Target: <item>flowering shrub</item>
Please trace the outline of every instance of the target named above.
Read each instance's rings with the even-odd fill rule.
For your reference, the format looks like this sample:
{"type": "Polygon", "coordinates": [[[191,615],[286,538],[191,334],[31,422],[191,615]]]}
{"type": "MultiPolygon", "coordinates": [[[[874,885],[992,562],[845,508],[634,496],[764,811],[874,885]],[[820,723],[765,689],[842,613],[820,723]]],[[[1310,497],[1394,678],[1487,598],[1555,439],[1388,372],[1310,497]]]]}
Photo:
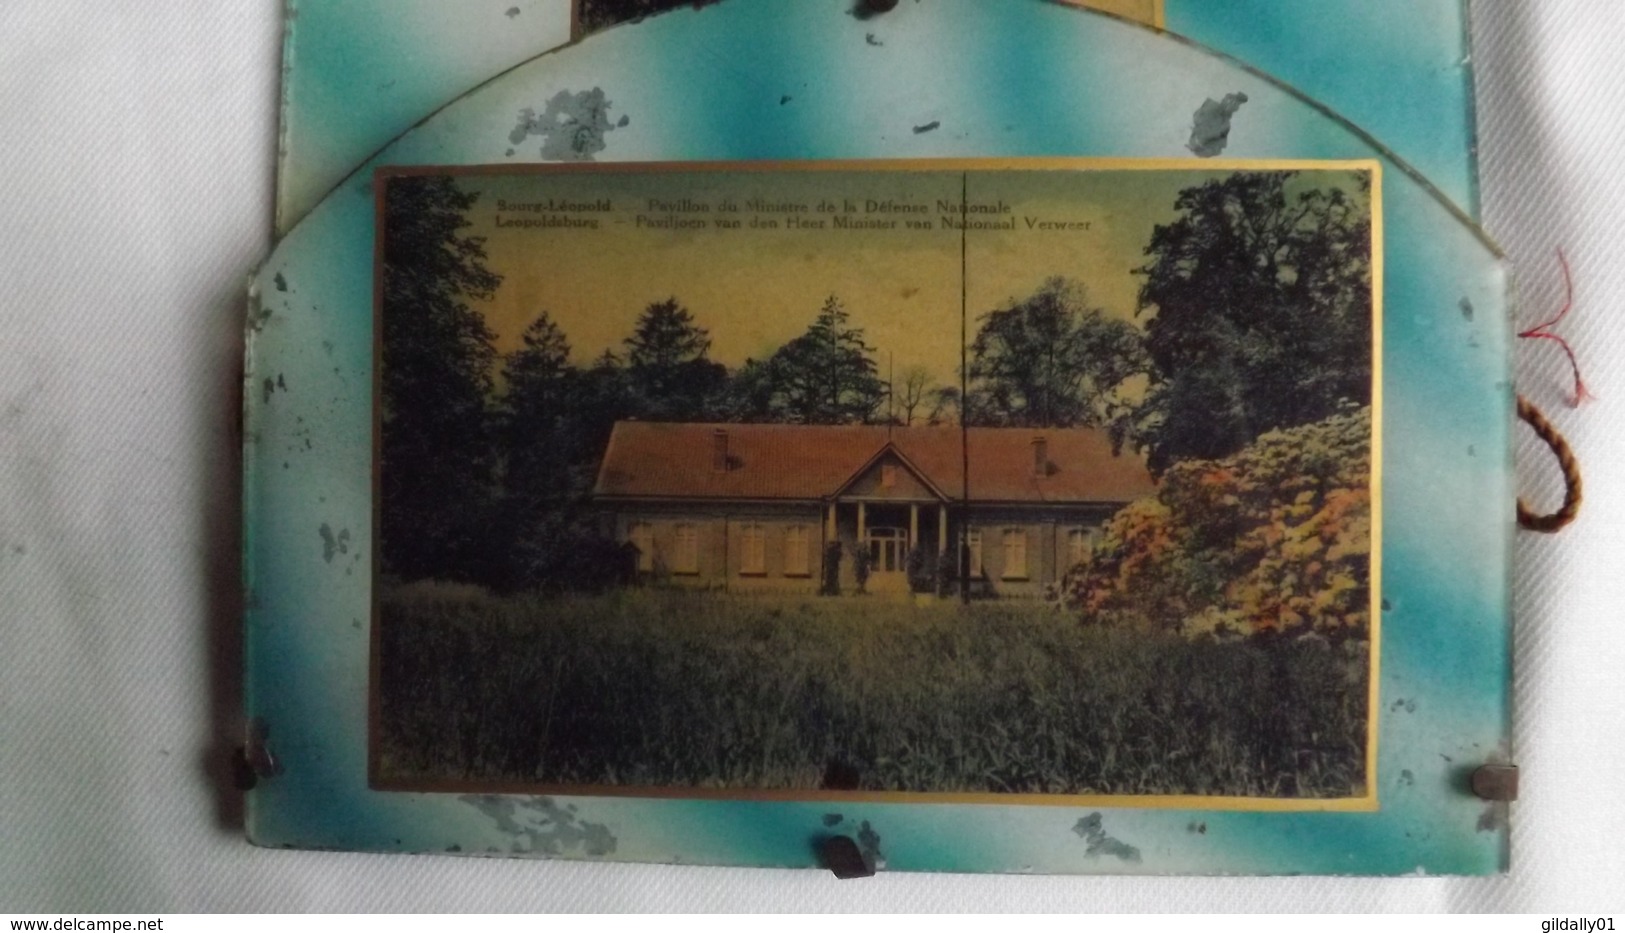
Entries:
{"type": "Polygon", "coordinates": [[[1190,634],[1243,635],[1267,633],[1365,636],[1369,630],[1371,409],[1350,407],[1326,420],[1267,433],[1236,455],[1217,461],[1186,461],[1168,469],[1156,495],[1128,504],[1107,525],[1093,564],[1073,579],[1069,596],[1087,620],[1148,626],[1190,634]]]}

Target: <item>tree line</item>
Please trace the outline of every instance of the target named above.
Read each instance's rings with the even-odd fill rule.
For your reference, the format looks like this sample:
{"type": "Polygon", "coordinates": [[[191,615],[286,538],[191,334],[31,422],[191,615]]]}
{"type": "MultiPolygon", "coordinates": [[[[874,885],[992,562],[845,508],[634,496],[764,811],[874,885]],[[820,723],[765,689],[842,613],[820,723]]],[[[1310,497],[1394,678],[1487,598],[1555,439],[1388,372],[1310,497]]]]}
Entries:
{"type": "Polygon", "coordinates": [[[567,335],[548,311],[538,311],[513,352],[501,355],[484,317],[468,303],[492,298],[502,279],[486,268],[483,239],[464,233],[477,196],[443,176],[392,178],[385,196],[381,394],[381,543],[384,572],[399,577],[461,579],[507,588],[596,580],[617,563],[596,534],[587,499],[608,434],[617,420],[1062,427],[1095,426],[1110,430],[1115,442],[1143,452],[1157,473],[1181,459],[1227,456],[1267,431],[1330,416],[1342,401],[1370,402],[1370,241],[1368,189],[1292,189],[1293,172],[1238,173],[1179,193],[1176,221],[1156,228],[1145,252],[1138,311],[1144,325],[1107,316],[1078,280],[1060,275],[978,317],[963,385],[943,384],[921,366],[882,377],[877,353],[838,296],[827,296],[803,332],[764,357],[730,368],[710,358],[710,333],[675,295],[647,304],[622,344],[578,365],[567,335]]]}

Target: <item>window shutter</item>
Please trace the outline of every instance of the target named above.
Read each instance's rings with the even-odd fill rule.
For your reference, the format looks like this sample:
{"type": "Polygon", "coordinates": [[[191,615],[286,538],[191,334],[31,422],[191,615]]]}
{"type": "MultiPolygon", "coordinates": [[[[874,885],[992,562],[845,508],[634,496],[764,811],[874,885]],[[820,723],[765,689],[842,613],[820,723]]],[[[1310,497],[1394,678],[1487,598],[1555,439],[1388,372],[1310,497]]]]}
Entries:
{"type": "Polygon", "coordinates": [[[689,574],[698,573],[698,548],[697,531],[694,525],[683,524],[676,527],[676,572],[689,574]]]}
{"type": "Polygon", "coordinates": [[[742,573],[760,574],[765,572],[765,535],[763,526],[756,524],[744,526],[743,534],[742,573]]]}
{"type": "Polygon", "coordinates": [[[808,571],[808,529],[804,526],[791,526],[786,533],[785,558],[785,574],[790,575],[806,575],[808,571]]]}
{"type": "Polygon", "coordinates": [[[1007,529],[1003,535],[1004,564],[1002,576],[1006,578],[1025,578],[1027,575],[1026,549],[1026,533],[1024,529],[1007,529]]]}

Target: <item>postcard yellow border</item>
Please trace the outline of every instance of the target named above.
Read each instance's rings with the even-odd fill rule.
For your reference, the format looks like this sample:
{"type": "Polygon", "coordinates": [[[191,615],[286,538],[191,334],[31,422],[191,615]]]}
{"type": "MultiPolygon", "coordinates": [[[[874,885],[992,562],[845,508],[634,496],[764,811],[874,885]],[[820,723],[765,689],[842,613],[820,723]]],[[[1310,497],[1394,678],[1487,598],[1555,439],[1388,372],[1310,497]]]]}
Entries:
{"type": "MultiPolygon", "coordinates": [[[[1088,0],[1053,0],[1060,5],[1080,9],[1085,9],[1116,17],[1126,21],[1149,26],[1160,31],[1166,30],[1166,0],[1151,0],[1151,18],[1150,23],[1139,17],[1115,13],[1097,8],[1088,0]]],[[[582,7],[585,0],[571,0],[569,31],[571,45],[585,38],[582,25],[582,7]]]]}
{"type": "Polygon", "coordinates": [[[1149,26],[1160,31],[1166,31],[1166,0],[1150,0],[1150,19],[1124,13],[1119,13],[1096,6],[1097,0],[1052,0],[1058,4],[1072,8],[1089,10],[1111,16],[1140,25],[1149,26]]]}
{"type": "Polygon", "coordinates": [[[379,477],[382,273],[384,250],[384,190],[389,178],[408,176],[483,176],[602,174],[944,171],[1207,171],[1367,171],[1371,176],[1372,284],[1372,424],[1370,486],[1372,536],[1369,592],[1370,652],[1365,783],[1363,795],[1340,798],[1274,798],[1192,795],[1077,795],[749,789],[608,785],[567,785],[498,781],[444,781],[387,779],[378,771],[380,636],[377,587],[381,549],[373,547],[367,698],[367,785],[379,792],[466,793],[757,802],[856,802],[931,805],[993,805],[1266,812],[1378,812],[1382,602],[1382,484],[1384,251],[1383,166],[1378,160],[1287,160],[1006,157],[996,158],[890,159],[581,163],[383,166],[374,170],[374,185],[372,521],[374,543],[379,540],[379,477]]]}

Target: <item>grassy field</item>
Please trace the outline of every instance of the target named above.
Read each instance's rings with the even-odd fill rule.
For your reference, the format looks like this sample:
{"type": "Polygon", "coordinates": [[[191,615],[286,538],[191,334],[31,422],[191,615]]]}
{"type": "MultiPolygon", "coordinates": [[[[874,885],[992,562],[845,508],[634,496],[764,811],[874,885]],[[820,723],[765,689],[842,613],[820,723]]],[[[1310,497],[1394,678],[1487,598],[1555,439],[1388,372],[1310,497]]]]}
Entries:
{"type": "Polygon", "coordinates": [[[660,590],[630,590],[592,597],[497,597],[467,588],[416,584],[386,593],[381,606],[379,769],[388,780],[459,779],[594,784],[973,792],[1347,796],[1363,787],[1368,665],[1364,642],[1216,642],[1082,626],[1071,615],[1015,602],[914,604],[859,598],[722,597],[660,590]]]}

